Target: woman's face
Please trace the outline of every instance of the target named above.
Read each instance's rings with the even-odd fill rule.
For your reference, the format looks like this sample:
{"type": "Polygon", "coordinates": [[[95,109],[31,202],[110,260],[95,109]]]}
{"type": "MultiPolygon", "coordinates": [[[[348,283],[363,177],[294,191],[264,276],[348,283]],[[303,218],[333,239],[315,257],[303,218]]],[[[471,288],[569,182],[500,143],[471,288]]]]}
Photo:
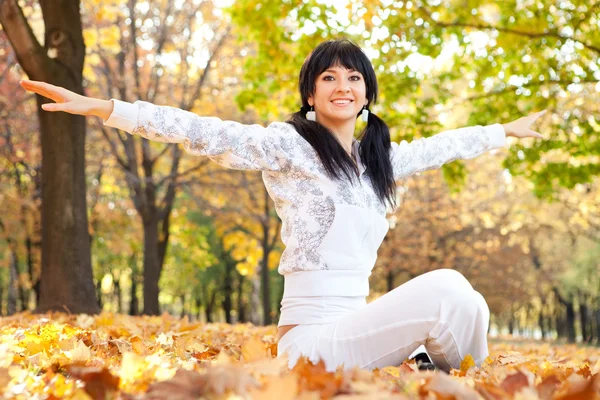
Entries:
{"type": "Polygon", "coordinates": [[[315,91],[314,95],[308,98],[309,105],[313,106],[316,113],[317,121],[339,123],[351,119],[356,120],[356,116],[367,103],[365,82],[361,73],[357,71],[351,70],[339,66],[335,66],[328,69],[318,76],[315,85],[315,91]]]}

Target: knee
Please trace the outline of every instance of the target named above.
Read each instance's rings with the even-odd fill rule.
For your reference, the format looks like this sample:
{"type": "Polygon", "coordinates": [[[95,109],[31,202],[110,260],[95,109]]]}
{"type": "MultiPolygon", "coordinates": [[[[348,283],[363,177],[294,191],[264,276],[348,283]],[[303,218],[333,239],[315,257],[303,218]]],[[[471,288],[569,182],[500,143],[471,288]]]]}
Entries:
{"type": "Polygon", "coordinates": [[[461,293],[462,292],[468,292],[473,290],[473,288],[469,282],[464,276],[464,275],[457,271],[452,269],[439,269],[427,273],[433,275],[430,277],[435,278],[434,281],[445,289],[449,289],[453,292],[461,293]]]}
{"type": "Polygon", "coordinates": [[[489,324],[490,312],[487,303],[482,295],[478,292],[472,289],[470,290],[455,291],[449,300],[451,306],[456,314],[460,314],[471,317],[477,324],[482,323],[487,326],[489,324]]]}
{"type": "Polygon", "coordinates": [[[490,314],[490,310],[488,305],[484,297],[478,292],[473,290],[474,294],[474,299],[477,305],[478,312],[482,315],[483,319],[487,321],[489,323],[490,314]]]}

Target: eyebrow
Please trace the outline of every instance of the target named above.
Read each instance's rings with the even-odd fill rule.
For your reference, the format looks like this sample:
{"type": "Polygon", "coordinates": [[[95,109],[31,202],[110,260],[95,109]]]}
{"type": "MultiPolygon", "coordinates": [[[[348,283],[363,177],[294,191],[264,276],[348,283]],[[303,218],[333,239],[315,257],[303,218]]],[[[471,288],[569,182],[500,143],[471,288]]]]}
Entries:
{"type": "MultiPolygon", "coordinates": [[[[328,72],[335,73],[338,71],[333,69],[332,69],[328,69],[323,72],[328,72]]],[[[352,73],[353,72],[357,72],[359,71],[352,69],[347,70],[352,73]]]]}

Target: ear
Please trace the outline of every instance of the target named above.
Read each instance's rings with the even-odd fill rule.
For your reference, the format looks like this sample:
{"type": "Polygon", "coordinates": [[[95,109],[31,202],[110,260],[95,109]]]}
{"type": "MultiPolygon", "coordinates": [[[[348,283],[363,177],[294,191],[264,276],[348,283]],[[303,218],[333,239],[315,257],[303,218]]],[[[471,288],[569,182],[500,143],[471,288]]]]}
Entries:
{"type": "Polygon", "coordinates": [[[307,100],[308,103],[310,107],[314,106],[314,100],[313,96],[310,96],[307,100]]]}

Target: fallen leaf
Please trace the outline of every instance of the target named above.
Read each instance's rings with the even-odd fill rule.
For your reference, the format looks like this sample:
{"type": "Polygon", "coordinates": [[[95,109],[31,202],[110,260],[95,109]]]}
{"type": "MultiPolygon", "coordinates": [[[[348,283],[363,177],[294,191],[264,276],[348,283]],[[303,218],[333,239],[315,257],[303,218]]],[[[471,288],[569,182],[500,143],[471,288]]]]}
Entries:
{"type": "Polygon", "coordinates": [[[458,381],[444,373],[438,372],[432,377],[424,387],[428,390],[445,397],[467,400],[477,400],[479,397],[475,390],[467,386],[462,384],[458,381]]]}

